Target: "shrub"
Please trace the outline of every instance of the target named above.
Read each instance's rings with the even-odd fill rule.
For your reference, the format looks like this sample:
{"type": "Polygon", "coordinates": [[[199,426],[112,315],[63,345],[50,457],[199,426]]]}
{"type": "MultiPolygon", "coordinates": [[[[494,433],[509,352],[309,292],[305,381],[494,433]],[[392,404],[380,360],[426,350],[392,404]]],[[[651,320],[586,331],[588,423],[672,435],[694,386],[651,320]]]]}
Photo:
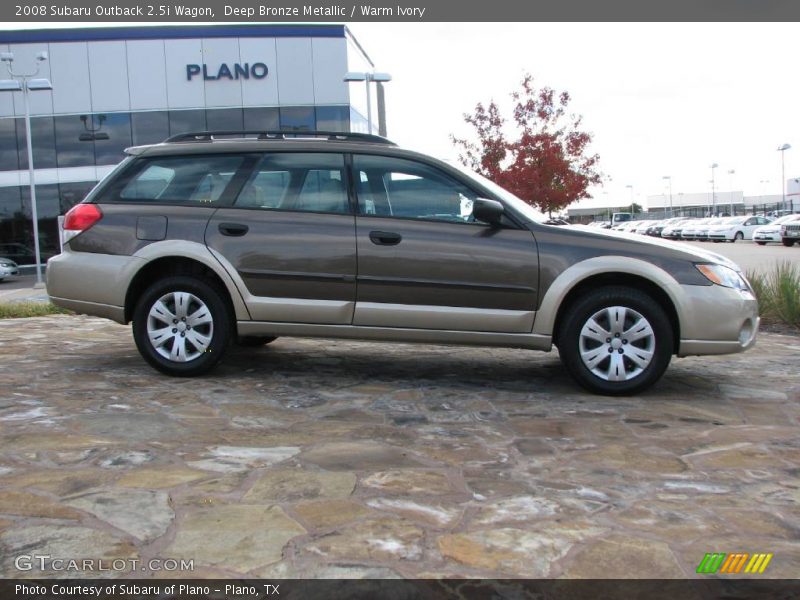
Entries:
{"type": "Polygon", "coordinates": [[[72,314],[71,311],[58,307],[48,302],[40,302],[28,301],[24,302],[0,303],[0,319],[17,318],[44,316],[52,314],[72,314]]]}
{"type": "Polygon", "coordinates": [[[765,322],[781,323],[800,328],[800,267],[795,263],[785,261],[777,264],[771,271],[764,273],[750,272],[748,276],[759,303],[759,312],[765,322]]]}

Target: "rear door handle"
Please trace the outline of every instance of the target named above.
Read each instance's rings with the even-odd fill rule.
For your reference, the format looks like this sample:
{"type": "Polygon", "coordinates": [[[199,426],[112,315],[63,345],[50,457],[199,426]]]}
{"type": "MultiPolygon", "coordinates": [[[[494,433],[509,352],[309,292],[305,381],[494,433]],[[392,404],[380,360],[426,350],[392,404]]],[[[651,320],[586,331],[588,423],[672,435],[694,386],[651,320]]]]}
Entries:
{"type": "Polygon", "coordinates": [[[227,236],[238,237],[243,236],[247,233],[249,229],[247,225],[235,223],[221,223],[217,226],[221,234],[227,236]]]}
{"type": "Polygon", "coordinates": [[[400,243],[402,239],[401,235],[397,233],[380,231],[372,231],[369,235],[371,241],[377,245],[396,245],[400,243]]]}

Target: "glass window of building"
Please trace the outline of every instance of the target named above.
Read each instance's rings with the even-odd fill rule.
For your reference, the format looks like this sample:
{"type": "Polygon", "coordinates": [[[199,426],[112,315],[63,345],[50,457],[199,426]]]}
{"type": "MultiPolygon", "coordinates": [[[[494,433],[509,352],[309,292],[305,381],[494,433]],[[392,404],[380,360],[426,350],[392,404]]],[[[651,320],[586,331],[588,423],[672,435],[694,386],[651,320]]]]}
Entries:
{"type": "MultiPolygon", "coordinates": [[[[94,138],[96,165],[113,165],[119,163],[124,157],[124,149],[130,147],[132,143],[130,115],[126,113],[111,113],[107,114],[92,114],[89,134],[94,138]]],[[[90,123],[87,118],[87,125],[90,123]]]]}
{"type": "Polygon", "coordinates": [[[348,122],[349,108],[342,106],[324,106],[320,107],[316,107],[316,128],[320,131],[325,131],[342,132],[348,130],[348,122]]]}
{"type": "Polygon", "coordinates": [[[254,131],[275,131],[280,129],[280,118],[279,109],[275,107],[259,107],[257,108],[245,108],[243,112],[244,120],[244,129],[254,131]]]}
{"type": "Polygon", "coordinates": [[[153,144],[162,142],[169,137],[170,133],[169,124],[169,117],[167,111],[149,111],[147,112],[136,112],[131,114],[132,140],[132,145],[142,145],[153,144]]]}
{"type": "MultiPolygon", "coordinates": [[[[53,168],[57,167],[54,121],[53,117],[31,117],[31,131],[33,155],[34,168],[53,168]]],[[[19,151],[19,169],[28,169],[25,127],[24,119],[17,119],[17,143],[19,151]]]]}
{"type": "MultiPolygon", "coordinates": [[[[95,166],[94,143],[93,139],[84,122],[91,123],[89,115],[55,116],[55,132],[57,167],[95,166]]],[[[36,155],[34,155],[35,166],[38,166],[36,155]]]]}
{"type": "Polygon", "coordinates": [[[206,131],[206,110],[178,110],[169,112],[169,131],[171,137],[178,134],[199,131],[206,131]]]}
{"type": "Polygon", "coordinates": [[[315,116],[314,107],[280,107],[280,129],[290,131],[312,131],[316,129],[315,116]]]}
{"type": "Polygon", "coordinates": [[[206,116],[207,126],[209,131],[241,131],[243,128],[243,118],[242,109],[237,108],[235,109],[214,109],[206,111],[206,116]]]}
{"type": "Polygon", "coordinates": [[[80,182],[76,183],[63,183],[59,184],[59,194],[60,214],[64,214],[76,204],[83,200],[95,184],[92,182],[80,182]]]}
{"type": "Polygon", "coordinates": [[[16,135],[17,127],[17,119],[9,118],[2,118],[0,121],[0,170],[6,170],[11,171],[19,169],[18,145],[16,135]]]}

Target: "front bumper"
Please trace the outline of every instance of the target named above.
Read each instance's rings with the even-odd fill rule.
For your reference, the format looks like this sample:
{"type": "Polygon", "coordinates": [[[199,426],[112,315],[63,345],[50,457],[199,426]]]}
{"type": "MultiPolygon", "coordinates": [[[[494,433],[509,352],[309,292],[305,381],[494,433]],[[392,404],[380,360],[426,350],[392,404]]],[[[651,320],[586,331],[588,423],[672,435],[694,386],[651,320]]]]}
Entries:
{"type": "Polygon", "coordinates": [[[683,285],[684,298],[687,303],[681,325],[681,339],[677,356],[724,354],[741,352],[751,348],[755,343],[760,322],[757,301],[751,292],[745,292],[717,285],[705,286],[683,285]]]}

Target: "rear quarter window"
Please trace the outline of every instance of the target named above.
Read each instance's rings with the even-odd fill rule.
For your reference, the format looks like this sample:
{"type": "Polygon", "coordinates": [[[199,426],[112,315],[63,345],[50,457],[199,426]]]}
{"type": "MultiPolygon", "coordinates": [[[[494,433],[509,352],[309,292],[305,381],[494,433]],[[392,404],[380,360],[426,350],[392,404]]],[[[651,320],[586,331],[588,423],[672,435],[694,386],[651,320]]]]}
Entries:
{"type": "Polygon", "coordinates": [[[105,193],[100,201],[147,203],[182,204],[218,204],[231,183],[235,175],[243,166],[246,157],[239,155],[190,155],[192,156],[143,158],[135,161],[105,193]]]}

